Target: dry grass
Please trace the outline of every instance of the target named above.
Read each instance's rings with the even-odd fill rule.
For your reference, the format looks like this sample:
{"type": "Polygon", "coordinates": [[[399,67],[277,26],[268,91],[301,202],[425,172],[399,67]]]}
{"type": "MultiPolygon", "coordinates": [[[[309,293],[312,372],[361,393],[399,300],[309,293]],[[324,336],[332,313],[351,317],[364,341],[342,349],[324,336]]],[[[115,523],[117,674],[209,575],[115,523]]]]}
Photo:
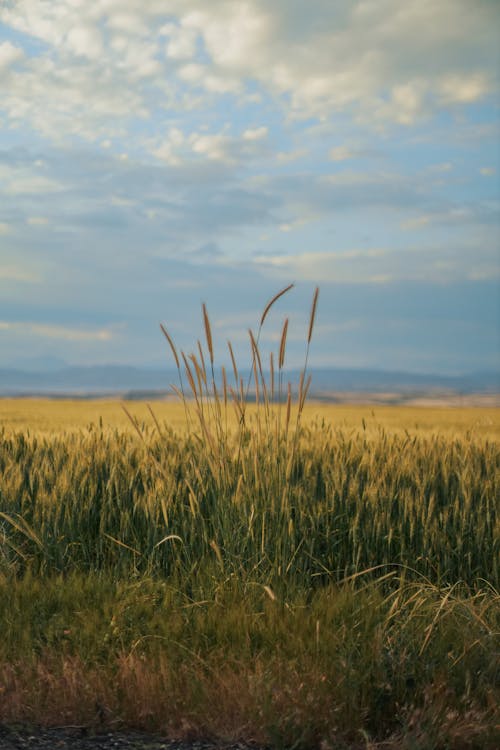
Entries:
{"type": "Polygon", "coordinates": [[[0,715],[3,721],[134,728],[160,732],[170,737],[257,741],[274,747],[355,747],[363,736],[378,747],[426,749],[432,747],[495,748],[495,725],[499,720],[494,663],[488,650],[492,632],[498,625],[498,608],[491,593],[467,597],[455,591],[403,585],[385,596],[376,582],[360,589],[327,587],[305,601],[302,592],[290,590],[285,601],[253,585],[243,594],[229,580],[211,587],[206,580],[202,598],[190,602],[185,593],[163,583],[145,580],[116,584],[107,579],[70,576],[67,587],[59,580],[20,582],[13,588],[0,587],[1,602],[13,612],[0,645],[0,715]]]}
{"type": "Polygon", "coordinates": [[[370,733],[346,711],[345,697],[333,700],[330,678],[310,670],[296,669],[288,662],[263,663],[260,659],[240,667],[219,665],[214,673],[183,665],[173,672],[166,654],[154,661],[131,655],[118,655],[111,674],[109,668],[90,667],[79,659],[49,654],[34,666],[21,663],[0,665],[0,715],[5,724],[27,722],[42,726],[78,726],[95,728],[144,730],[179,740],[212,739],[219,742],[243,742],[276,747],[400,750],[428,750],[432,748],[452,748],[456,750],[496,750],[500,727],[495,728],[494,695],[489,709],[471,699],[465,713],[449,707],[450,690],[446,679],[429,686],[421,705],[402,709],[398,728],[393,725],[384,738],[370,739],[370,733]]]}

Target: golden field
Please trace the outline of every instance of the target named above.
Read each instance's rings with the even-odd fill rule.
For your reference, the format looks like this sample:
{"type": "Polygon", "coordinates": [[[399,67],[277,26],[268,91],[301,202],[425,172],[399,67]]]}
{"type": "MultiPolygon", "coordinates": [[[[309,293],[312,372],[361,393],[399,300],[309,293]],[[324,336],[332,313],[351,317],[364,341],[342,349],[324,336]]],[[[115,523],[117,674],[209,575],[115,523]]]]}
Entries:
{"type": "MultiPolygon", "coordinates": [[[[44,434],[82,430],[92,424],[114,429],[134,430],[123,408],[123,404],[141,423],[154,424],[148,404],[159,421],[168,425],[175,431],[184,431],[187,426],[183,404],[174,399],[148,402],[94,399],[83,400],[15,398],[0,399],[0,428],[4,427],[7,431],[18,430],[44,434]]],[[[463,436],[468,433],[473,437],[495,440],[500,439],[500,408],[431,406],[353,405],[307,402],[304,407],[303,424],[319,419],[336,429],[377,431],[381,428],[393,432],[404,432],[463,436]]]]}
{"type": "Polygon", "coordinates": [[[500,662],[496,655],[500,621],[499,573],[500,569],[500,409],[330,404],[300,401],[280,406],[246,404],[243,399],[211,398],[209,387],[189,402],[159,401],[0,399],[0,723],[121,727],[159,732],[168,738],[211,738],[220,743],[250,741],[271,748],[378,748],[382,750],[495,749],[499,746],[500,662]]]}

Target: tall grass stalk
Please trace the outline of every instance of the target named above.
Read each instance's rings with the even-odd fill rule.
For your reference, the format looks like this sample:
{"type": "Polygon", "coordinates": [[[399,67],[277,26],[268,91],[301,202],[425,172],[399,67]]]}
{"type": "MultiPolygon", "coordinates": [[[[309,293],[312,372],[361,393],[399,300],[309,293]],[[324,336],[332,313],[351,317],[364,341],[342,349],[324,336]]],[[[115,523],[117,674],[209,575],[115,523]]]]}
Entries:
{"type": "MultiPolygon", "coordinates": [[[[277,410],[275,401],[274,358],[271,353],[269,374],[264,371],[260,342],[263,327],[271,310],[278,300],[291,291],[294,285],[290,284],[272,297],[264,307],[256,335],[249,329],[250,355],[250,369],[245,387],[240,376],[232,345],[228,342],[235,383],[234,388],[228,387],[225,368],[221,367],[220,380],[216,378],[214,346],[209,315],[206,305],[202,304],[202,312],[206,349],[210,366],[210,378],[207,377],[204,350],[199,340],[196,353],[180,352],[180,358],[174,342],[164,325],[160,326],[174,357],[179,377],[179,388],[174,389],[183,402],[187,420],[194,406],[195,418],[212,473],[211,481],[215,483],[214,491],[221,493],[234,492],[249,476],[242,466],[242,451],[245,444],[250,441],[254,455],[253,480],[259,485],[264,482],[277,497],[285,498],[290,473],[293,469],[300,431],[300,421],[311,379],[306,377],[309,353],[317,305],[319,290],[314,293],[309,323],[305,360],[297,391],[296,418],[293,443],[289,444],[290,423],[292,408],[292,386],[288,384],[286,395],[286,418],[283,430],[281,419],[286,342],[288,327],[288,317],[284,323],[277,355],[279,384],[277,410]],[[257,459],[265,450],[276,456],[275,469],[264,474],[257,459]],[[229,396],[237,418],[237,430],[228,416],[229,396]],[[184,375],[190,390],[185,391],[181,360],[184,366],[184,375]],[[247,414],[252,410],[252,425],[247,422],[247,414]],[[250,403],[255,404],[255,409],[249,409],[250,403]]],[[[189,417],[189,425],[194,423],[189,417]]],[[[273,469],[271,464],[265,469],[273,469]]]]}

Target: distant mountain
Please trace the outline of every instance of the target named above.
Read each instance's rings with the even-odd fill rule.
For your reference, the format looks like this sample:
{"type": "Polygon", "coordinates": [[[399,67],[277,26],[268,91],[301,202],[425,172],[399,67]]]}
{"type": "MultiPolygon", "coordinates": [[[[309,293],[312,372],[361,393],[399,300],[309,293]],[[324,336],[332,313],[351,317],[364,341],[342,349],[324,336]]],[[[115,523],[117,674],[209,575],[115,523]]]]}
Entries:
{"type": "MultiPolygon", "coordinates": [[[[161,395],[170,391],[170,383],[177,383],[177,371],[169,369],[150,369],[119,365],[49,367],[49,363],[45,362],[45,366],[37,371],[28,368],[0,368],[0,396],[17,395],[78,395],[82,397],[96,395],[124,395],[151,398],[155,395],[161,395]]],[[[452,376],[360,369],[340,369],[312,368],[311,395],[322,398],[330,398],[337,392],[424,394],[441,392],[461,394],[480,393],[500,393],[500,377],[498,373],[486,372],[452,376]]],[[[290,380],[295,387],[299,380],[300,370],[286,371],[286,381],[290,380]]]]}
{"type": "Polygon", "coordinates": [[[45,356],[24,357],[16,360],[11,369],[26,371],[34,373],[45,372],[54,372],[62,369],[68,366],[67,362],[63,359],[56,356],[49,355],[45,356]]]}
{"type": "Polygon", "coordinates": [[[453,376],[434,374],[419,374],[396,371],[384,371],[364,369],[318,369],[313,371],[313,382],[312,387],[315,392],[328,391],[378,392],[382,391],[397,392],[408,392],[451,391],[459,393],[491,392],[500,393],[500,374],[492,372],[482,372],[453,376]]]}
{"type": "Polygon", "coordinates": [[[111,393],[120,393],[127,390],[142,389],[167,390],[170,383],[177,376],[177,372],[144,369],[119,365],[81,366],[68,366],[52,371],[48,370],[36,372],[20,369],[0,369],[0,394],[45,394],[69,393],[92,394],[98,392],[111,393]]]}

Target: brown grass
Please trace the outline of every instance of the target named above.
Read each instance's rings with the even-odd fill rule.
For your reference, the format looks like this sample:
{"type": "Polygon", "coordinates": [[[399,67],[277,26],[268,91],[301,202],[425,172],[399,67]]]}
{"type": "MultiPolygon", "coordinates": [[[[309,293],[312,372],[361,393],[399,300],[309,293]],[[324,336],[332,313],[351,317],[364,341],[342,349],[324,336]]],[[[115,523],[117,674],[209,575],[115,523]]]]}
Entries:
{"type": "Polygon", "coordinates": [[[495,706],[479,708],[471,699],[468,710],[460,713],[449,709],[447,701],[448,690],[445,679],[429,684],[423,704],[407,708],[401,718],[401,729],[376,742],[370,740],[366,732],[357,730],[362,717],[355,717],[342,696],[342,677],[334,686],[331,676],[275,659],[272,663],[256,658],[252,668],[226,663],[222,653],[218,665],[205,663],[194,655],[173,670],[165,653],[153,661],[132,653],[116,655],[111,680],[109,667],[87,665],[78,658],[47,653],[35,663],[0,664],[0,715],[4,723],[31,722],[40,726],[79,726],[97,729],[129,729],[153,732],[178,740],[213,739],[219,742],[246,742],[269,745],[279,736],[280,743],[305,747],[393,750],[425,750],[444,747],[456,750],[496,750],[499,727],[494,725],[495,706]]]}

